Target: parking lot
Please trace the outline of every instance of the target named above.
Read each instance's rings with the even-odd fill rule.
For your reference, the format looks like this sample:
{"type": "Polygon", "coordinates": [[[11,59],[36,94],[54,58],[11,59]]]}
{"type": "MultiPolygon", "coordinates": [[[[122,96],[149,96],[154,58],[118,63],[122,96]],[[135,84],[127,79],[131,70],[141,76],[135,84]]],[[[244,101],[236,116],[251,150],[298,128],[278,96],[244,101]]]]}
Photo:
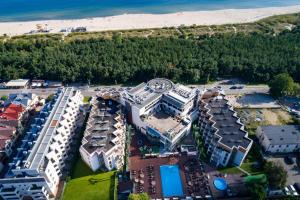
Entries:
{"type": "Polygon", "coordinates": [[[247,94],[240,96],[230,95],[227,97],[232,105],[236,108],[279,108],[280,106],[275,99],[270,96],[271,95],[260,93],[256,93],[254,94],[247,94]]]}
{"type": "Polygon", "coordinates": [[[287,181],[287,185],[290,185],[295,183],[296,182],[300,182],[300,169],[297,165],[296,163],[296,159],[297,158],[293,157],[294,162],[295,163],[290,165],[285,162],[283,157],[279,157],[281,158],[269,158],[268,160],[281,163],[286,171],[287,171],[288,175],[287,181]]]}

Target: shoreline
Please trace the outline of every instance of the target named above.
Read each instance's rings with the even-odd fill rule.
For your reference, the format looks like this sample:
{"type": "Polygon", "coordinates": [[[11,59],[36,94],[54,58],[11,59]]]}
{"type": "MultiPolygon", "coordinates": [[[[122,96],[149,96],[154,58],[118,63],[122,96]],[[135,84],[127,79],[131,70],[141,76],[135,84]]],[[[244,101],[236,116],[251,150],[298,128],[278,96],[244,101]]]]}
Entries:
{"type": "Polygon", "coordinates": [[[5,34],[9,36],[13,36],[26,34],[37,29],[37,25],[44,29],[52,30],[49,33],[59,33],[63,29],[67,28],[86,27],[87,32],[120,30],[143,29],[152,28],[175,27],[183,25],[187,26],[196,25],[212,25],[233,24],[254,22],[264,18],[276,15],[289,14],[300,12],[300,5],[294,5],[296,6],[278,7],[273,7],[249,9],[231,9],[207,11],[195,11],[181,12],[166,14],[125,14],[113,16],[66,20],[48,20],[12,22],[0,22],[0,36],[5,34]]]}

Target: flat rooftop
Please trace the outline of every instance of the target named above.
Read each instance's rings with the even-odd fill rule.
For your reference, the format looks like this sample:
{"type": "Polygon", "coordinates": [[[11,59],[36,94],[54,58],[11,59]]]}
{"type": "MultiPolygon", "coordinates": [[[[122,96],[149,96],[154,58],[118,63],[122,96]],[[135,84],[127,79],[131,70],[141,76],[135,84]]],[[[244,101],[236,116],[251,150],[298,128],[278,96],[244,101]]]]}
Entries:
{"type": "Polygon", "coordinates": [[[22,87],[27,85],[29,81],[29,79],[17,79],[15,80],[11,80],[6,83],[6,86],[9,87],[22,87]]]}
{"type": "Polygon", "coordinates": [[[300,125],[271,125],[269,126],[261,126],[261,129],[264,135],[266,135],[269,140],[271,144],[300,144],[300,125]]]}
{"type": "Polygon", "coordinates": [[[184,104],[191,100],[191,98],[194,98],[195,94],[195,90],[180,84],[176,84],[173,88],[172,90],[168,91],[166,95],[167,95],[171,97],[184,104]]]}
{"type": "Polygon", "coordinates": [[[156,112],[151,115],[150,115],[144,119],[147,124],[151,127],[156,129],[157,130],[161,133],[164,134],[169,138],[166,133],[168,132],[175,133],[175,135],[180,132],[180,130],[184,128],[185,126],[185,125],[182,120],[177,119],[162,111],[158,111],[160,112],[156,112]]]}
{"type": "Polygon", "coordinates": [[[227,146],[231,148],[235,146],[237,147],[240,146],[246,149],[250,144],[252,140],[247,137],[246,136],[247,132],[242,130],[241,131],[242,125],[237,122],[238,118],[234,116],[235,112],[229,108],[231,107],[226,103],[229,102],[225,99],[223,95],[221,96],[213,97],[205,99],[204,100],[207,104],[207,108],[209,108],[210,109],[209,114],[213,115],[212,116],[211,120],[215,122],[214,127],[218,129],[218,130],[217,134],[222,137],[220,142],[227,146]]]}
{"type": "Polygon", "coordinates": [[[163,95],[167,96],[173,100],[180,104],[184,104],[191,100],[191,99],[195,97],[196,93],[196,89],[192,89],[183,85],[179,84],[175,84],[171,81],[167,79],[161,78],[157,78],[151,80],[146,83],[142,83],[138,85],[130,90],[124,93],[123,96],[124,97],[134,104],[141,108],[147,105],[153,101],[163,96],[163,95]]]}

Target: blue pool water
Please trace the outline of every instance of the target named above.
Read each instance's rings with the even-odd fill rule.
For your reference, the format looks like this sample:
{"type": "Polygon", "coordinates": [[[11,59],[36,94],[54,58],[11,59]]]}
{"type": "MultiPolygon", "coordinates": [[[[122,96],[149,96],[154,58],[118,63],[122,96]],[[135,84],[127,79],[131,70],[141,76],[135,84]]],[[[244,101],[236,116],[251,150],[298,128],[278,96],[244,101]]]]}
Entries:
{"type": "Polygon", "coordinates": [[[300,4],[300,0],[0,0],[0,21],[27,21],[34,20],[57,19],[69,19],[93,17],[117,15],[127,13],[169,13],[183,11],[214,10],[221,9],[270,7],[277,6],[283,6],[298,5],[300,4]]]}
{"type": "Polygon", "coordinates": [[[213,183],[214,183],[215,188],[219,190],[223,191],[227,189],[227,183],[225,179],[221,178],[216,178],[213,183]]]}
{"type": "Polygon", "coordinates": [[[160,170],[162,186],[163,194],[164,197],[181,196],[183,196],[183,191],[181,179],[179,171],[179,167],[176,165],[162,165],[164,166],[160,166],[160,170]]]}

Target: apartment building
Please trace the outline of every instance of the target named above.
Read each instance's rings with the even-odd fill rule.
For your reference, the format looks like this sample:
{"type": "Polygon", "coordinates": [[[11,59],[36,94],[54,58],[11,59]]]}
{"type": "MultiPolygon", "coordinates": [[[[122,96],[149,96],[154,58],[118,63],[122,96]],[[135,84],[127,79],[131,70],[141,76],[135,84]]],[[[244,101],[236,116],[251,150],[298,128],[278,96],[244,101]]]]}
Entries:
{"type": "Polygon", "coordinates": [[[300,150],[300,126],[294,125],[272,125],[268,126],[259,126],[257,129],[256,135],[259,140],[259,142],[265,151],[272,154],[281,153],[289,153],[296,152],[300,150]]]}
{"type": "Polygon", "coordinates": [[[83,98],[80,92],[70,88],[59,89],[53,100],[45,105],[31,126],[31,128],[23,137],[20,145],[13,154],[14,156],[11,163],[7,167],[5,177],[0,180],[0,195],[4,200],[21,199],[50,199],[56,196],[58,190],[58,186],[66,171],[66,165],[69,161],[68,155],[70,155],[76,128],[82,120],[79,118],[80,108],[83,98]]]}
{"type": "Polygon", "coordinates": [[[161,143],[168,149],[172,150],[181,138],[190,132],[192,122],[196,120],[198,112],[197,106],[197,98],[200,91],[197,89],[193,89],[179,84],[175,84],[169,80],[161,78],[155,78],[146,83],[142,83],[128,91],[121,92],[121,102],[124,106],[130,122],[134,124],[136,128],[146,135],[148,139],[154,142],[161,143]]]}
{"type": "Polygon", "coordinates": [[[110,99],[104,99],[100,97],[94,97],[91,102],[92,102],[92,106],[84,135],[80,149],[80,153],[83,160],[93,171],[95,171],[101,168],[105,168],[108,170],[119,169],[123,166],[124,162],[125,134],[126,130],[125,121],[124,117],[121,111],[121,105],[115,101],[110,99]]]}
{"type": "Polygon", "coordinates": [[[248,138],[248,133],[244,130],[244,126],[241,122],[233,108],[228,102],[225,98],[225,93],[217,88],[213,88],[215,89],[205,91],[200,99],[199,112],[199,121],[200,131],[202,135],[208,155],[210,155],[210,162],[216,166],[221,167],[230,166],[228,165],[240,166],[245,158],[251,147],[253,141],[248,138]]]}

